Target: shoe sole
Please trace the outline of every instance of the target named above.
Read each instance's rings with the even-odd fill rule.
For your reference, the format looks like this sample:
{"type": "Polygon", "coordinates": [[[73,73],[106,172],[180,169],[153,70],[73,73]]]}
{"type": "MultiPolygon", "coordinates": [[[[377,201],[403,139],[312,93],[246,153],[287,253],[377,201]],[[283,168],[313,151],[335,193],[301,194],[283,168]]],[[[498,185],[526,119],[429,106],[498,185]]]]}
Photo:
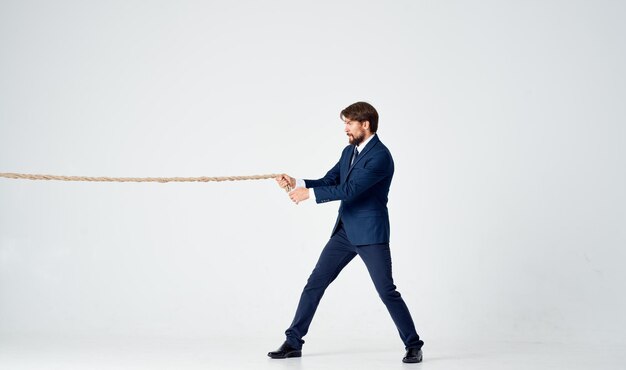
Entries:
{"type": "Polygon", "coordinates": [[[405,363],[420,363],[422,362],[422,358],[420,356],[420,358],[415,360],[411,360],[403,359],[402,362],[405,363]]]}
{"type": "Polygon", "coordinates": [[[273,359],[283,359],[297,357],[301,357],[302,355],[301,351],[293,351],[295,352],[290,352],[288,353],[284,356],[276,356],[270,355],[268,354],[269,357],[273,359]]]}

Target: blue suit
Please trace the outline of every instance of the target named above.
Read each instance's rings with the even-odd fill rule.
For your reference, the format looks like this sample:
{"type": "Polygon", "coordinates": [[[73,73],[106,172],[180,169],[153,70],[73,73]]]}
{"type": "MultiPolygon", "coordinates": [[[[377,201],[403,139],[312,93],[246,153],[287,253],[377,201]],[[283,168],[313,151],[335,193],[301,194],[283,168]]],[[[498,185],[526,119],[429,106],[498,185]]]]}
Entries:
{"type": "Polygon", "coordinates": [[[333,235],[341,220],[350,241],[353,245],[362,245],[388,243],[390,236],[390,227],[387,207],[388,195],[394,171],[394,165],[392,157],[389,151],[379,139],[376,134],[367,144],[351,166],[350,164],[354,148],[351,144],[343,150],[340,160],[321,180],[305,180],[306,188],[313,188],[317,203],[340,200],[341,204],[338,217],[333,231],[333,235]]]}
{"type": "Polygon", "coordinates": [[[313,188],[317,203],[340,200],[339,213],[329,241],[324,248],[315,267],[303,289],[293,322],[285,332],[287,342],[296,349],[301,349],[306,334],[319,303],[326,289],[338,275],[343,268],[358,254],[363,260],[380,297],[387,308],[406,348],[420,348],[424,345],[416,331],[409,311],[393,281],[391,270],[391,258],[389,246],[390,228],[387,206],[388,194],[394,171],[393,159],[389,151],[376,134],[365,146],[351,165],[354,148],[351,144],[345,148],[338,162],[323,178],[316,180],[305,180],[306,188],[313,188]]]}

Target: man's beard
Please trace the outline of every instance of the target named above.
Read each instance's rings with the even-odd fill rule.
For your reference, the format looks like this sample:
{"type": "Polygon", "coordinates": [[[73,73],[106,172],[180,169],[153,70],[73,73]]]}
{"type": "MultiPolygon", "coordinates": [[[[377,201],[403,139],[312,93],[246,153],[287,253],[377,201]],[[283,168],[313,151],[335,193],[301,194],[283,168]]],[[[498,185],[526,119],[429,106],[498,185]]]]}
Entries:
{"type": "Polygon", "coordinates": [[[359,136],[354,135],[352,136],[349,135],[349,143],[352,145],[358,146],[359,145],[364,141],[365,136],[364,132],[359,132],[357,135],[359,136]]]}

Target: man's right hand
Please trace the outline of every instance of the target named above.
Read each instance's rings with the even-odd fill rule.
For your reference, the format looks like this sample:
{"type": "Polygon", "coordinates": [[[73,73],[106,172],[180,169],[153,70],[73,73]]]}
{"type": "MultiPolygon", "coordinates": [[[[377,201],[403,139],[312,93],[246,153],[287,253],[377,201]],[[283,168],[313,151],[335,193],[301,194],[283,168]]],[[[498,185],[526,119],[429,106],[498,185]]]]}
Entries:
{"type": "Polygon", "coordinates": [[[275,178],[275,179],[280,187],[288,191],[288,185],[290,188],[289,190],[293,190],[295,188],[296,184],[296,179],[291,177],[286,174],[282,174],[275,178]]]}

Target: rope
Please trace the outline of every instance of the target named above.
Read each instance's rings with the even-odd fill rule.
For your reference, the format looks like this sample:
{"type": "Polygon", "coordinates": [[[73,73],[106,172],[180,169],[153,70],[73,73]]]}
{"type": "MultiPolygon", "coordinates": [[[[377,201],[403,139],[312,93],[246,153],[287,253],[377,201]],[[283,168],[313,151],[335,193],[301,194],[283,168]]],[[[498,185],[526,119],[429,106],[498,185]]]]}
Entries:
{"type": "MultiPolygon", "coordinates": [[[[281,176],[278,174],[253,175],[247,176],[204,177],[147,177],[143,178],[127,177],[96,177],[74,176],[64,176],[50,175],[30,174],[8,173],[0,173],[0,178],[39,180],[79,181],[94,182],[157,182],[161,183],[174,182],[211,182],[234,181],[272,179],[281,176]]],[[[288,185],[285,189],[288,193],[293,189],[288,185]]]]}
{"type": "Polygon", "coordinates": [[[269,179],[278,177],[278,174],[255,175],[249,176],[237,176],[215,177],[147,177],[143,178],[127,177],[96,177],[74,176],[64,176],[48,175],[30,174],[8,173],[0,173],[0,177],[15,179],[42,180],[77,181],[100,182],[157,182],[161,183],[174,182],[210,182],[233,181],[254,180],[269,179]]]}

